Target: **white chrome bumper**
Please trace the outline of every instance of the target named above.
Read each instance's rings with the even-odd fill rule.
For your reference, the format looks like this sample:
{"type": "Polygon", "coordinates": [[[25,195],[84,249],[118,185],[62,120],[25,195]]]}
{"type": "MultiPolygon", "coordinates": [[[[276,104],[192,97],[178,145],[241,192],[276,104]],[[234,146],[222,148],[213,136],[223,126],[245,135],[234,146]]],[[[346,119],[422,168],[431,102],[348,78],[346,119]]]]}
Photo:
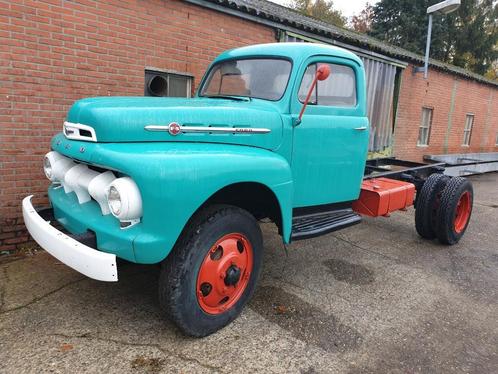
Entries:
{"type": "Polygon", "coordinates": [[[40,216],[33,207],[31,201],[32,195],[23,199],[22,205],[25,224],[29,232],[35,241],[44,249],[59,260],[77,271],[89,277],[97,280],[113,282],[118,280],[116,261],[116,255],[98,251],[81,243],[58,230],[40,216]]]}

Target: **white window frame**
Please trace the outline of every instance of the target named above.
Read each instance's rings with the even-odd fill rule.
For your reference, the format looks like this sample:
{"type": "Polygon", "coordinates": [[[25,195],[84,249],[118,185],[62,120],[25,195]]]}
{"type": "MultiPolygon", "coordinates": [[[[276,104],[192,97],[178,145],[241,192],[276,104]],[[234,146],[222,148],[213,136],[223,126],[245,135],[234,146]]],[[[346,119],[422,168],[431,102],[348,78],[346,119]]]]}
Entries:
{"type": "Polygon", "coordinates": [[[430,139],[430,135],[434,113],[434,109],[431,107],[423,106],[422,111],[419,128],[419,133],[417,142],[417,146],[422,147],[428,147],[430,139]],[[425,115],[425,113],[429,113],[429,116],[425,115]],[[426,131],[425,133],[423,132],[424,128],[426,131]]]}
{"type": "Polygon", "coordinates": [[[470,145],[473,127],[475,120],[475,115],[472,113],[467,113],[465,119],[464,129],[462,146],[467,147],[471,146],[470,145]]]}

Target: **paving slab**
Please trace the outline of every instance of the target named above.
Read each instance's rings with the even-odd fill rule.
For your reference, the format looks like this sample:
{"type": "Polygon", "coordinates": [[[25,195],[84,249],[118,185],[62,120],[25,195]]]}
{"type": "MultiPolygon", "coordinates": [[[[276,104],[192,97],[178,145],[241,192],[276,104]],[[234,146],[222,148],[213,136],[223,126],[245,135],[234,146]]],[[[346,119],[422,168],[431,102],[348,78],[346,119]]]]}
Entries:
{"type": "Polygon", "coordinates": [[[471,178],[476,194],[472,221],[465,236],[457,246],[449,247],[419,238],[415,232],[413,209],[393,214],[390,218],[366,219],[362,224],[318,238],[292,243],[286,253],[274,226],[262,223],[265,242],[264,266],[258,288],[252,301],[236,321],[218,333],[202,339],[185,338],[162,314],[157,299],[158,267],[124,263],[119,266],[120,281],[114,284],[98,282],[82,276],[42,251],[23,259],[0,257],[0,373],[244,373],[253,372],[276,373],[487,373],[498,372],[498,217],[498,172],[471,178]]]}

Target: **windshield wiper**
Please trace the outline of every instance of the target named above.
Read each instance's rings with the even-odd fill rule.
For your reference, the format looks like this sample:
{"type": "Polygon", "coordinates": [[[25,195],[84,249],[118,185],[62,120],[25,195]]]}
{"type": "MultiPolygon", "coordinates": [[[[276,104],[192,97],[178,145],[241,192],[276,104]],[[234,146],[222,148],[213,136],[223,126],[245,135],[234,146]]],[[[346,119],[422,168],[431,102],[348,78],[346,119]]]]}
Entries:
{"type": "Polygon", "coordinates": [[[202,95],[202,97],[213,98],[228,99],[240,101],[249,101],[252,99],[249,97],[243,97],[227,95],[202,95]]]}

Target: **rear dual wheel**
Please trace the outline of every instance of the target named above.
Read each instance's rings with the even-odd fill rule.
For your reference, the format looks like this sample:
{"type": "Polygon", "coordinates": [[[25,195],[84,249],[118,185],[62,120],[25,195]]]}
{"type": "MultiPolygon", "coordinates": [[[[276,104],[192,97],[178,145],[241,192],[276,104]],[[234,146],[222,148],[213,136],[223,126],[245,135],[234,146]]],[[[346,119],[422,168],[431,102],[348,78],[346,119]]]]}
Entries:
{"type": "Polygon", "coordinates": [[[444,244],[451,245],[456,244],[464,234],[469,223],[472,211],[473,201],[473,190],[471,182],[465,178],[455,177],[449,180],[441,194],[440,205],[437,214],[437,237],[440,242],[444,244]]]}
{"type": "Polygon", "coordinates": [[[236,318],[253,294],[260,271],[262,256],[262,236],[258,223],[250,213],[237,207],[218,205],[199,212],[182,235],[172,252],[163,263],[159,281],[159,299],[161,307],[172,321],[186,334],[197,337],[206,336],[224,327],[236,318]]]}
{"type": "Polygon", "coordinates": [[[441,193],[449,179],[449,177],[442,174],[431,174],[426,180],[417,196],[416,202],[415,221],[416,230],[420,236],[426,239],[432,239],[436,238],[436,221],[437,213],[440,203],[441,193]]]}
{"type": "Polygon", "coordinates": [[[451,178],[441,174],[432,174],[425,182],[417,197],[415,220],[417,232],[424,238],[429,239],[437,238],[442,244],[452,245],[457,243],[465,233],[471,216],[473,201],[473,190],[471,182],[464,178],[458,177],[451,178]]]}

